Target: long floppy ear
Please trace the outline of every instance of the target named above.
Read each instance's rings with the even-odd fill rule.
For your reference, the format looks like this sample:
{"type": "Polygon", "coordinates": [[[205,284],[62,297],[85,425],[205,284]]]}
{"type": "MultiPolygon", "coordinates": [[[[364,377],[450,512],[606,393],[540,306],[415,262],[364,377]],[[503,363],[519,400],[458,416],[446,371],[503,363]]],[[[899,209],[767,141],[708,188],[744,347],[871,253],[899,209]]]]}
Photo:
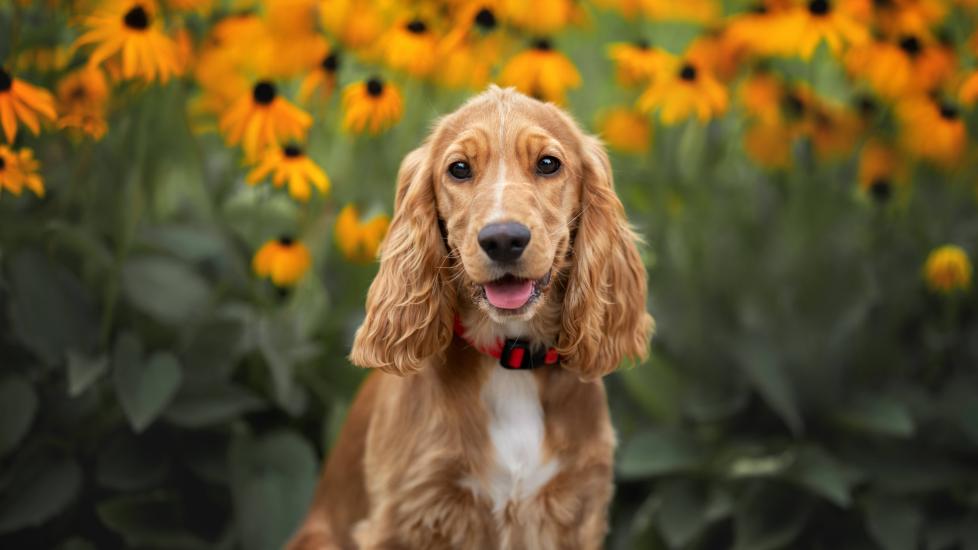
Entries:
{"type": "Polygon", "coordinates": [[[451,341],[454,290],[447,280],[443,267],[447,254],[439,231],[428,149],[426,144],[406,155],[399,170],[394,213],[388,233],[381,247],[380,266],[367,295],[365,320],[356,333],[350,358],[353,363],[361,367],[378,368],[396,375],[411,374],[420,369],[427,358],[443,353],[451,341]]]}
{"type": "Polygon", "coordinates": [[[636,246],[638,237],[628,225],[623,206],[614,190],[610,161],[601,144],[596,138],[585,136],[581,189],[581,210],[573,245],[573,261],[565,293],[561,332],[558,345],[563,367],[575,372],[584,380],[595,379],[614,371],[623,360],[641,361],[647,357],[649,340],[655,324],[646,310],[647,287],[646,272],[636,246]]]}

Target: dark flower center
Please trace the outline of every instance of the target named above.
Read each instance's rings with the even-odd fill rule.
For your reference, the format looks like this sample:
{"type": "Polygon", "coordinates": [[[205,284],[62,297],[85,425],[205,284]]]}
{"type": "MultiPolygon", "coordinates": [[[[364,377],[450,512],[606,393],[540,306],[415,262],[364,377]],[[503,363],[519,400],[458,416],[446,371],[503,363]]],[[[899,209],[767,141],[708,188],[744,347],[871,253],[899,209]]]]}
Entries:
{"type": "Polygon", "coordinates": [[[640,50],[648,50],[650,47],[650,43],[645,39],[638,39],[633,42],[633,45],[640,50]]]}
{"type": "Polygon", "coordinates": [[[892,193],[892,186],[889,180],[884,177],[880,177],[873,180],[870,184],[870,193],[877,202],[882,203],[887,201],[890,197],[892,193]]]}
{"type": "Polygon", "coordinates": [[[759,15],[763,15],[768,13],[768,9],[766,5],[762,2],[755,4],[750,8],[750,12],[759,15]]]}
{"type": "Polygon", "coordinates": [[[332,73],[337,71],[340,65],[340,60],[337,54],[335,53],[331,53],[323,59],[321,63],[321,67],[327,72],[332,73]]]}
{"type": "Polygon", "coordinates": [[[689,63],[685,63],[681,68],[679,72],[679,77],[683,80],[689,82],[695,81],[697,77],[697,71],[696,67],[689,63]]]}
{"type": "Polygon", "coordinates": [[[290,144],[283,148],[284,155],[289,158],[295,158],[301,156],[302,152],[301,148],[294,144],[290,144]]]}
{"type": "Polygon", "coordinates": [[[493,12],[487,8],[482,8],[476,15],[474,19],[475,24],[485,30],[492,30],[497,24],[496,18],[493,12]]]}
{"type": "Polygon", "coordinates": [[[959,116],[959,112],[957,107],[949,103],[944,102],[941,103],[939,108],[941,117],[949,121],[957,120],[959,116]]]}
{"type": "Polygon", "coordinates": [[[378,78],[374,77],[367,80],[366,85],[366,89],[369,96],[373,97],[378,97],[382,95],[384,88],[384,83],[378,78]]]}
{"type": "Polygon", "coordinates": [[[885,9],[889,8],[893,6],[893,0],[873,0],[873,4],[875,8],[885,9]]]}
{"type": "Polygon", "coordinates": [[[0,171],[4,170],[5,166],[5,160],[1,155],[0,157],[0,171]]]}
{"type": "Polygon", "coordinates": [[[873,116],[877,113],[878,106],[872,98],[864,95],[859,97],[856,101],[856,107],[861,115],[868,118],[873,116]]]}
{"type": "Polygon", "coordinates": [[[911,35],[902,37],[899,41],[899,47],[907,54],[911,57],[913,57],[919,54],[921,50],[921,45],[919,39],[911,35]]]}
{"type": "Polygon", "coordinates": [[[799,117],[805,113],[805,105],[802,99],[795,93],[790,92],[784,97],[783,102],[784,108],[788,114],[795,117],[799,117]]]}
{"type": "Polygon", "coordinates": [[[149,16],[144,7],[140,5],[136,5],[126,12],[123,18],[124,25],[130,29],[142,31],[148,28],[150,21],[149,16]]]}
{"type": "Polygon", "coordinates": [[[11,75],[7,71],[0,67],[0,93],[7,92],[12,86],[13,79],[11,75]]]}
{"type": "Polygon", "coordinates": [[[539,38],[533,42],[532,47],[537,50],[542,51],[548,51],[552,50],[552,44],[549,39],[543,38],[539,38]]]}
{"type": "Polygon", "coordinates": [[[817,16],[823,16],[827,14],[831,11],[831,6],[828,0],[811,0],[808,5],[808,9],[811,14],[817,16]]]}
{"type": "Polygon", "coordinates": [[[405,27],[408,31],[414,34],[421,34],[426,32],[427,28],[426,24],[422,21],[417,19],[408,23],[405,27]]]}
{"type": "Polygon", "coordinates": [[[276,98],[277,92],[275,85],[271,82],[262,80],[256,84],[253,89],[253,100],[260,105],[268,105],[276,98]]]}
{"type": "Polygon", "coordinates": [[[285,235],[278,237],[278,241],[280,245],[285,246],[290,246],[294,243],[294,239],[290,236],[285,235]]]}

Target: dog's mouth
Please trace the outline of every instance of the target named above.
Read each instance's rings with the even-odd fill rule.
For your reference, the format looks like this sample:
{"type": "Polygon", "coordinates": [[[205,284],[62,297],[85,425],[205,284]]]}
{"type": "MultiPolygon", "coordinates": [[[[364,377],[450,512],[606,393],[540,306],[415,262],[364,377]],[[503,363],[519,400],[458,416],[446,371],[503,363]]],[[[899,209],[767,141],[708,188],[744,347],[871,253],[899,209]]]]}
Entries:
{"type": "Polygon", "coordinates": [[[482,284],[483,294],[488,303],[497,309],[512,313],[518,312],[538,299],[542,293],[550,285],[552,270],[543,277],[537,280],[522,278],[509,274],[498,279],[482,284]]]}

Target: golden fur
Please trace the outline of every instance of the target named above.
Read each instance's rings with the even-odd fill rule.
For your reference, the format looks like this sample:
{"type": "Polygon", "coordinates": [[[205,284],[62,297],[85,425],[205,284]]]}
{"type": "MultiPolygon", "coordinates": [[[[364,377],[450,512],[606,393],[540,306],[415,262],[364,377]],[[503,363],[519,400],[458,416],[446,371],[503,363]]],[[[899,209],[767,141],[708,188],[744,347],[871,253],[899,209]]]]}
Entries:
{"type": "Polygon", "coordinates": [[[380,369],[365,382],[324,470],[310,513],[289,545],[291,550],[346,548],[600,548],[606,531],[606,508],[611,497],[614,440],[602,379],[624,360],[643,360],[654,323],[646,311],[646,275],[621,203],[614,192],[610,162],[598,140],[582,133],[574,121],[557,107],[494,86],[439,121],[424,143],[405,157],[399,173],[394,216],[382,250],[380,268],[367,296],[367,315],[355,338],[350,360],[359,366],[380,369]],[[453,336],[454,315],[462,318],[470,340],[488,346],[498,338],[519,336],[559,348],[561,367],[533,370],[544,420],[543,458],[556,459],[560,469],[534,495],[495,507],[485,493],[495,458],[482,391],[497,364],[453,336]],[[501,268],[480,250],[476,236],[483,225],[500,220],[521,222],[533,235],[516,267],[501,268]],[[516,312],[499,311],[487,302],[481,285],[509,274],[540,282],[539,297],[516,312]],[[551,177],[535,173],[536,161],[546,154],[560,159],[563,168],[551,177]],[[459,159],[471,164],[474,177],[469,181],[455,181],[445,169],[459,159]]]}

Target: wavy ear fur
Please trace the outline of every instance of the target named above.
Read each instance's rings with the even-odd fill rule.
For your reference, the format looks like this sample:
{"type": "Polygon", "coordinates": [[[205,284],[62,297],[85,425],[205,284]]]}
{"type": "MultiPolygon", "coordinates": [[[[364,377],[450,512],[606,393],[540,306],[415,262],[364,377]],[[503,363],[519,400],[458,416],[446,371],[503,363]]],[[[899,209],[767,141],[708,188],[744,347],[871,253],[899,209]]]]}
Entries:
{"type": "Polygon", "coordinates": [[[597,138],[586,136],[583,151],[584,168],[582,172],[581,210],[573,246],[573,262],[565,292],[559,348],[564,368],[576,372],[584,380],[595,379],[614,371],[623,360],[641,361],[647,357],[649,340],[654,329],[654,321],[646,310],[647,286],[645,269],[635,245],[639,238],[628,225],[623,206],[614,190],[610,160],[597,138]]]}
{"type": "Polygon", "coordinates": [[[426,359],[444,352],[452,338],[452,311],[450,305],[454,303],[454,290],[447,282],[442,267],[447,255],[438,227],[432,176],[428,162],[428,144],[407,154],[399,170],[394,213],[388,233],[381,247],[379,270],[367,294],[365,320],[356,333],[350,358],[353,363],[361,367],[378,368],[396,375],[411,374],[419,370],[426,359]]]}

